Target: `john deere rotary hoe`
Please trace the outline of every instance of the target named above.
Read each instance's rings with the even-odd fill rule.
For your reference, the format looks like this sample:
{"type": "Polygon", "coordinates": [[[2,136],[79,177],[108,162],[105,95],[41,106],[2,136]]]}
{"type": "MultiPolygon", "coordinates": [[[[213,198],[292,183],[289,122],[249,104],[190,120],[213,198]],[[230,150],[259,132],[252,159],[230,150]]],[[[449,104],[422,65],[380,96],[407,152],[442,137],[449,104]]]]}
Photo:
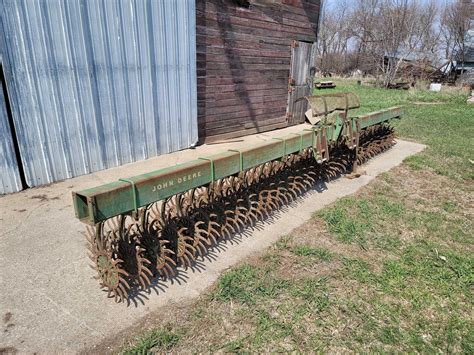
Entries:
{"type": "Polygon", "coordinates": [[[146,288],[159,278],[166,279],[174,277],[177,267],[191,268],[196,258],[205,256],[209,248],[265,220],[275,211],[297,199],[321,181],[328,181],[344,174],[354,175],[358,165],[395,144],[393,130],[387,122],[401,116],[401,109],[396,107],[356,117],[349,117],[348,110],[359,107],[359,101],[354,94],[334,94],[301,98],[308,101],[314,125],[296,134],[271,139],[262,144],[237,150],[230,150],[145,174],[123,179],[93,188],[73,193],[74,206],[77,218],[88,224],[87,239],[89,254],[101,285],[117,302],[127,300],[132,289],[146,288]]]}

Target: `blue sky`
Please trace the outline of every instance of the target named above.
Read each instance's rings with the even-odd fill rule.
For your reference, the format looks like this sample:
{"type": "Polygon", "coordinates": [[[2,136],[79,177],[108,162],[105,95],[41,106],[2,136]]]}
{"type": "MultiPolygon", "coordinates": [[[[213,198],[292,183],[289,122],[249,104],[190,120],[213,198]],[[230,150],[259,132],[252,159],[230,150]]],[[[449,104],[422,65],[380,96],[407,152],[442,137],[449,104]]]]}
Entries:
{"type": "MultiPolygon", "coordinates": [[[[327,6],[332,6],[335,4],[339,3],[344,0],[321,0],[325,2],[326,2],[327,6]]],[[[435,0],[439,5],[443,5],[446,3],[451,3],[455,0],[435,0]]],[[[424,2],[430,1],[428,0],[415,0],[421,2],[423,3],[424,2]]],[[[352,2],[350,0],[346,0],[346,3],[349,4],[352,2]]]]}

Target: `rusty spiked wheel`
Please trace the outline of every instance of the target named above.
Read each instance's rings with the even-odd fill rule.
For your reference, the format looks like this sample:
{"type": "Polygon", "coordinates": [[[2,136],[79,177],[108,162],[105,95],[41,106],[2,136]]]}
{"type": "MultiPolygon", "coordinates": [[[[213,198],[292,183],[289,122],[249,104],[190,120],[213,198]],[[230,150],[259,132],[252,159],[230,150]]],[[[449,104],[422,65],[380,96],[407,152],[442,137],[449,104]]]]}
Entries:
{"type": "Polygon", "coordinates": [[[176,233],[174,237],[175,243],[175,253],[178,265],[183,266],[186,268],[193,265],[196,255],[195,241],[198,245],[200,241],[196,235],[197,241],[194,238],[195,227],[192,219],[189,217],[188,212],[193,204],[192,200],[193,196],[192,192],[188,191],[187,193],[176,195],[169,199],[169,208],[167,214],[162,215],[162,218],[168,221],[164,232],[172,235],[176,233]],[[170,231],[171,227],[174,231],[170,231]]]}
{"type": "MultiPolygon", "coordinates": [[[[174,277],[176,273],[176,263],[174,259],[175,252],[171,249],[171,240],[168,238],[173,238],[170,232],[167,232],[167,227],[166,220],[162,220],[166,215],[165,211],[166,207],[166,201],[155,203],[148,206],[144,214],[144,234],[142,240],[142,245],[144,246],[146,258],[151,262],[152,270],[155,274],[163,279],[168,279],[174,277]]],[[[171,227],[169,231],[173,231],[171,227]]]]}
{"type": "Polygon", "coordinates": [[[161,240],[166,241],[166,247],[171,250],[176,265],[187,267],[192,265],[194,260],[194,248],[192,244],[193,240],[189,235],[187,222],[187,218],[183,218],[185,215],[185,211],[182,211],[183,201],[181,194],[179,194],[163,201],[161,205],[159,216],[155,221],[154,227],[155,227],[158,234],[158,239],[161,240]]]}
{"type": "Polygon", "coordinates": [[[89,227],[87,231],[87,238],[89,257],[92,262],[92,267],[97,273],[97,278],[102,288],[106,290],[108,297],[114,298],[116,302],[122,302],[128,298],[128,293],[131,287],[128,281],[129,275],[124,266],[124,260],[120,258],[118,244],[119,238],[119,227],[118,218],[113,218],[99,224],[94,228],[89,227]]]}
{"type": "MultiPolygon", "coordinates": [[[[128,274],[131,283],[137,284],[140,288],[145,289],[150,285],[153,274],[150,269],[151,263],[146,256],[146,250],[142,243],[144,233],[139,216],[123,215],[121,219],[121,224],[120,231],[121,237],[118,243],[118,248],[123,260],[124,260],[123,265],[128,274]]],[[[141,215],[143,216],[143,211],[141,215]]]]}

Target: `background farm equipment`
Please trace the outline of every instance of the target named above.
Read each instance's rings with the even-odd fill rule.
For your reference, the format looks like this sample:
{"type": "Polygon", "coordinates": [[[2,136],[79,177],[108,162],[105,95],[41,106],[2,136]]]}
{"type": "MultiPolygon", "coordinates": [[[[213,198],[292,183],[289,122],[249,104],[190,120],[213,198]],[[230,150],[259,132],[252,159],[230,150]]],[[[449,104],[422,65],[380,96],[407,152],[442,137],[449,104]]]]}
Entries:
{"type": "Polygon", "coordinates": [[[168,279],[175,275],[177,267],[192,267],[196,258],[205,256],[208,249],[270,217],[273,212],[289,204],[320,183],[354,171],[359,164],[394,145],[394,132],[387,121],[401,116],[401,109],[397,107],[357,117],[348,117],[349,110],[360,106],[357,97],[352,94],[334,94],[330,95],[305,97],[311,108],[311,114],[320,121],[299,133],[269,140],[257,146],[223,152],[171,167],[117,181],[90,189],[73,193],[76,217],[89,225],[87,236],[89,254],[101,285],[117,301],[126,300],[131,289],[138,287],[145,289],[157,278],[168,279]]]}
{"type": "Polygon", "coordinates": [[[335,82],[329,81],[323,81],[315,83],[315,87],[318,89],[322,89],[335,88],[336,86],[337,85],[333,83],[335,82]]]}

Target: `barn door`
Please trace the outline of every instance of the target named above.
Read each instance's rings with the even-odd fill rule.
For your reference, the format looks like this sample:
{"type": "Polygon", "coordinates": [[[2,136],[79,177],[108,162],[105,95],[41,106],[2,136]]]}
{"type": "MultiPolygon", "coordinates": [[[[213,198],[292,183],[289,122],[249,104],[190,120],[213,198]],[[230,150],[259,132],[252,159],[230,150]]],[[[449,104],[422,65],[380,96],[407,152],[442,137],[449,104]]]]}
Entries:
{"type": "Polygon", "coordinates": [[[305,122],[305,113],[307,109],[307,104],[306,100],[302,100],[296,101],[301,97],[310,95],[313,87],[315,61],[316,55],[316,44],[312,43],[297,41],[293,41],[291,51],[291,59],[289,81],[289,90],[287,112],[287,117],[288,125],[293,125],[305,122]]]}

